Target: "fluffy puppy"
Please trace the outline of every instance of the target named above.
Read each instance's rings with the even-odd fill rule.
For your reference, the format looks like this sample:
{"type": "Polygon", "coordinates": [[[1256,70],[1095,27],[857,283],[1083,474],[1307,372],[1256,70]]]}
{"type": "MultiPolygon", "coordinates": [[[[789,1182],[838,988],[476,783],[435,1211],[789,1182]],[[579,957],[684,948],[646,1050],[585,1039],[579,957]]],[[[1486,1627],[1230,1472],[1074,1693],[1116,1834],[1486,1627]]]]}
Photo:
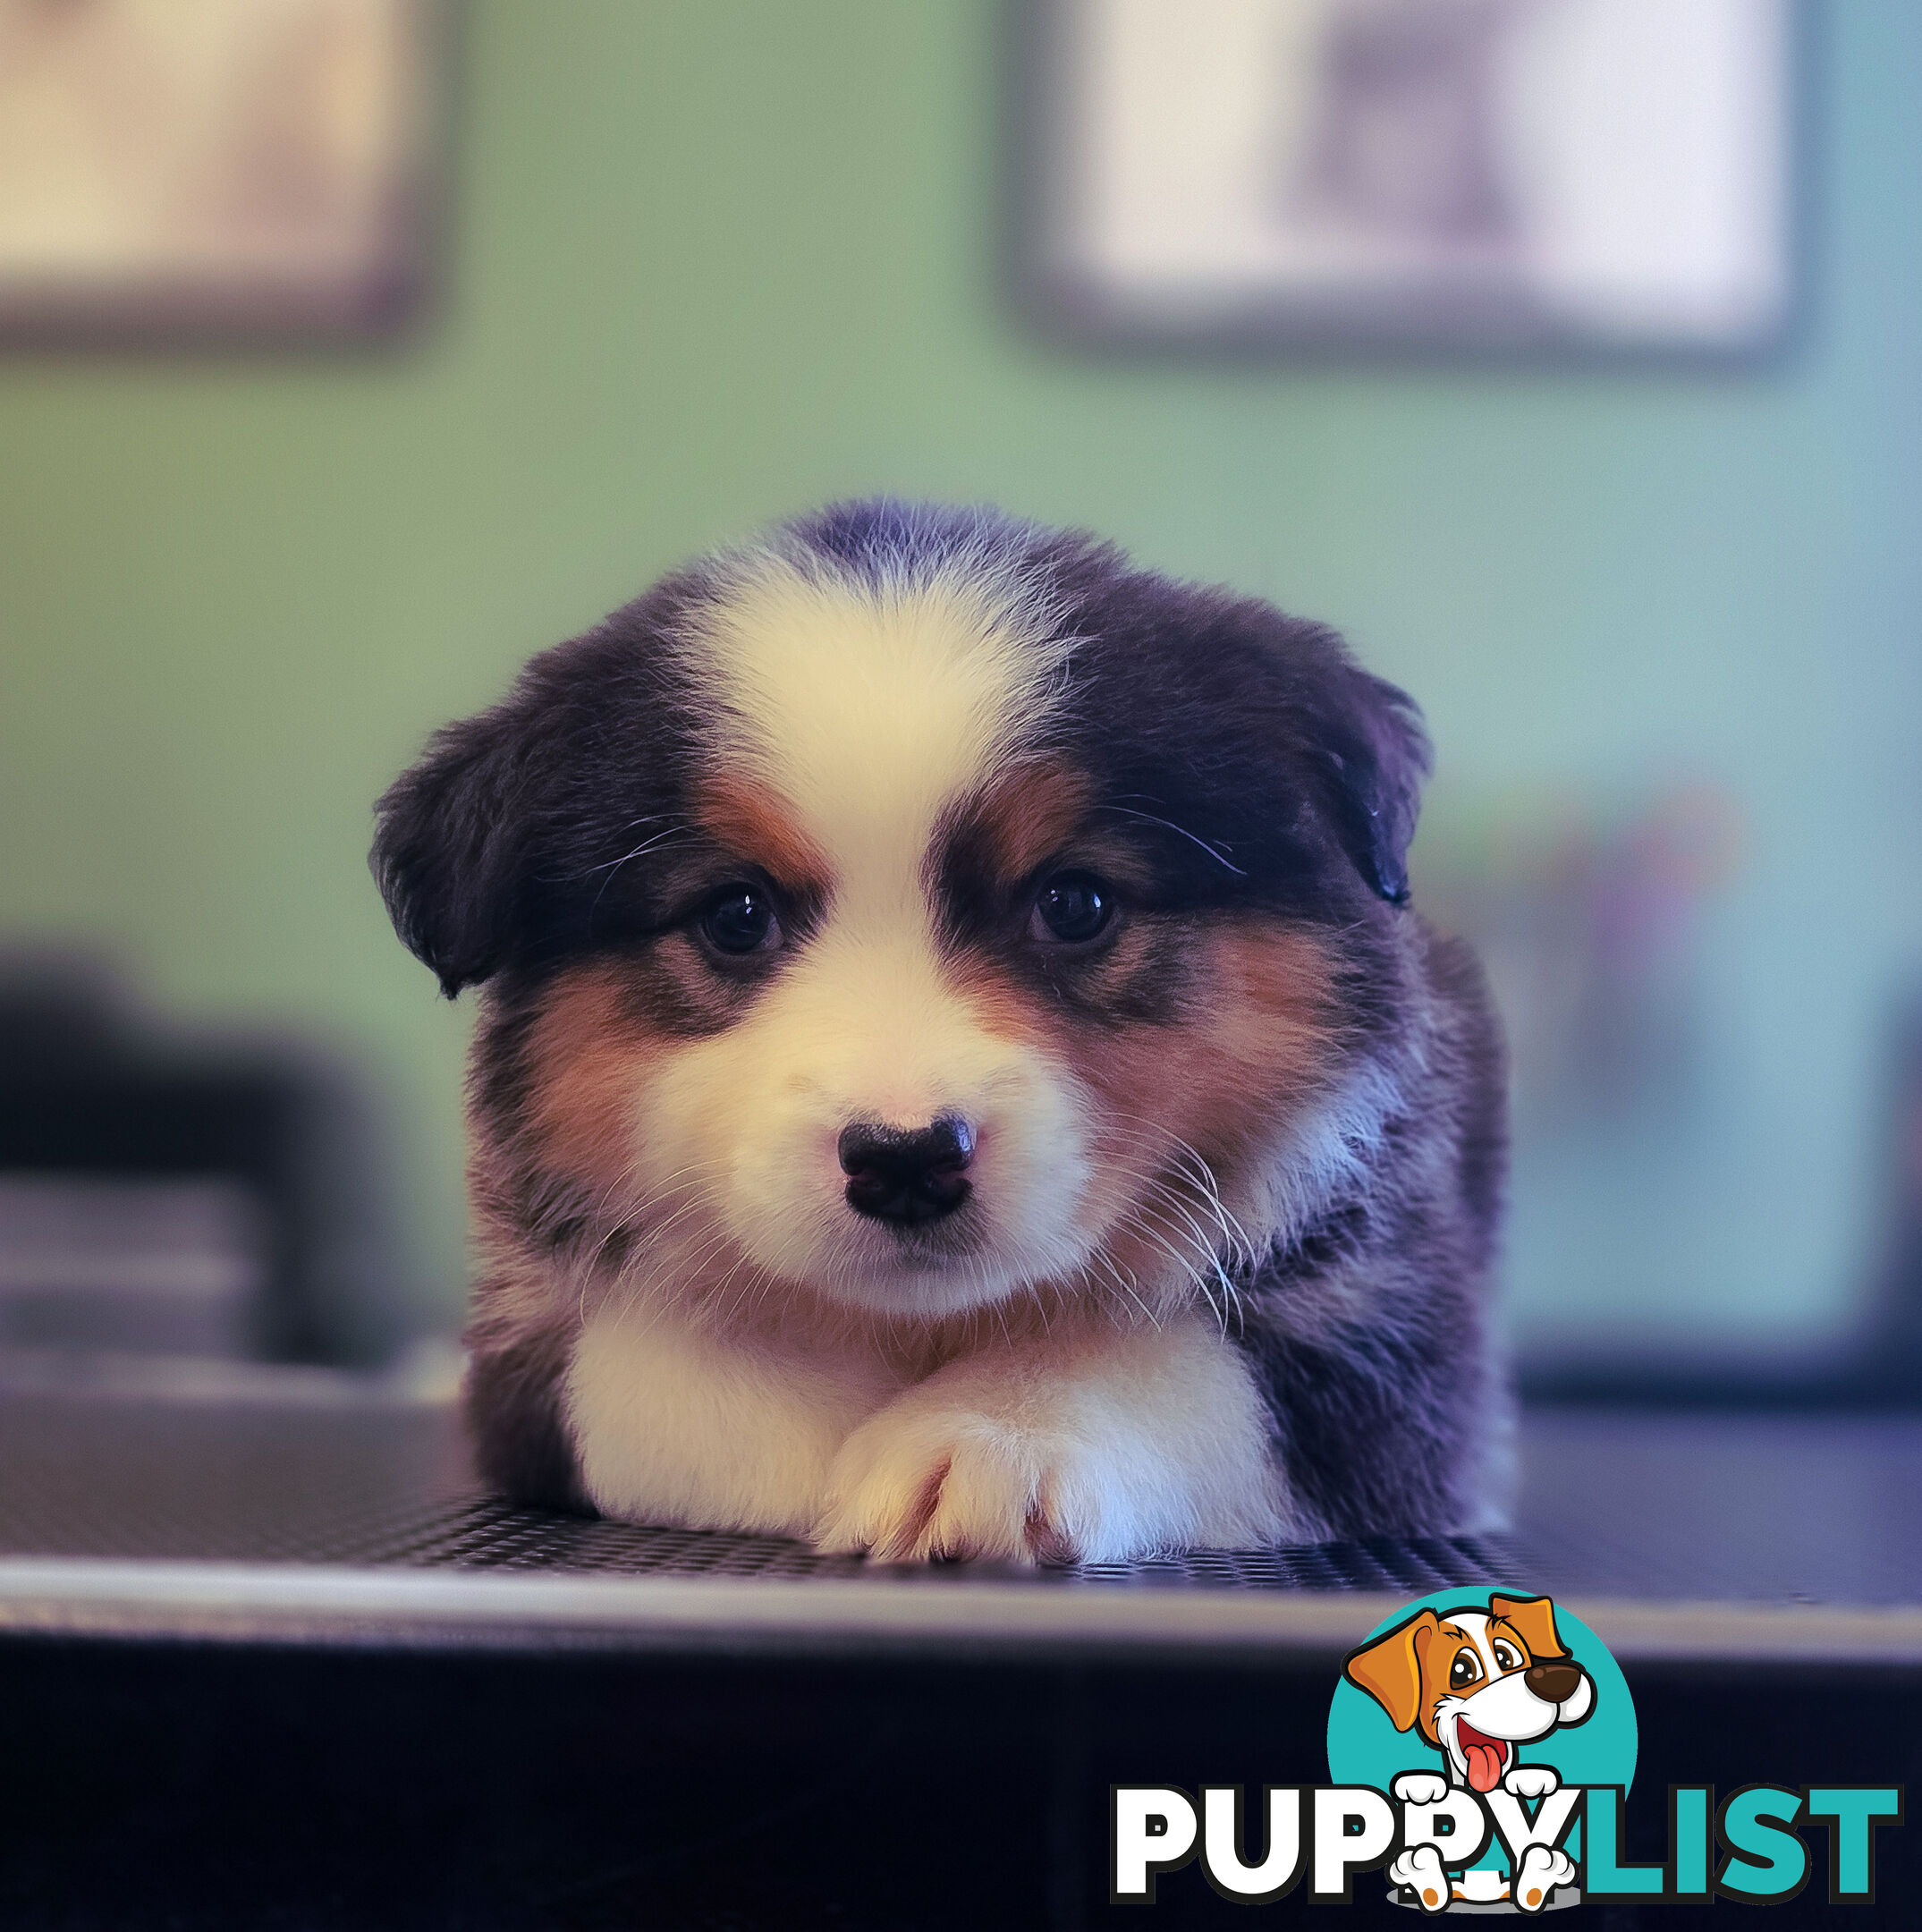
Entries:
{"type": "Polygon", "coordinates": [[[656,1522],[782,1532],[883,1555],[1120,1560],[1156,1549],[1467,1530],[1498,1514],[1505,1396],[1490,1364],[1484,1306],[1504,1147],[1499,1046],[1473,961],[1410,911],[1404,860],[1429,751],[1412,702],[1355,665],[1334,634],[1255,600],[1136,570],[1111,546],[978,511],[874,502],[836,506],[670,577],[585,635],[538,657],[496,708],[445,729],[380,802],[374,867],[399,933],[449,994],[485,987],[470,1067],[471,1198],[480,1256],[466,1399],[484,1475],[512,1496],[656,1522]]]}

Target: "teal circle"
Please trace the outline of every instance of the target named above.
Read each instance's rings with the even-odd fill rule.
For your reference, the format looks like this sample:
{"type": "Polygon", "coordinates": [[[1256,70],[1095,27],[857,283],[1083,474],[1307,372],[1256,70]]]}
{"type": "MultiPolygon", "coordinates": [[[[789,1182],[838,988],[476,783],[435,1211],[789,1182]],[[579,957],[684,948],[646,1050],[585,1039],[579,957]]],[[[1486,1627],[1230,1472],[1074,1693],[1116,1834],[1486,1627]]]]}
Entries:
{"type": "MultiPolygon", "coordinates": [[[[1621,1670],[1596,1635],[1581,1619],[1557,1602],[1554,1610],[1556,1631],[1571,1655],[1588,1671],[1596,1687],[1590,1715],[1578,1725],[1559,1727],[1537,1742],[1517,1746],[1516,1763],[1550,1764],[1564,1784],[1630,1786],[1637,1759],[1638,1733],[1632,1699],[1621,1670]]],[[[1393,1777],[1405,1771],[1445,1771],[1444,1758],[1413,1729],[1400,1733],[1375,1699],[1341,1677],[1336,1683],[1328,1719],[1327,1752],[1331,1782],[1340,1785],[1367,1785],[1390,1794],[1393,1777]]],[[[1428,1607],[1439,1613],[1460,1609],[1487,1610],[1494,1595],[1526,1599],[1543,1593],[1510,1585],[1485,1589],[1444,1590],[1414,1600],[1374,1627],[1357,1649],[1428,1607]]],[[[1477,1862],[1484,1867],[1505,1867],[1497,1843],[1477,1862]]],[[[1579,1839],[1570,1839],[1571,1854],[1579,1853],[1579,1839]]]]}

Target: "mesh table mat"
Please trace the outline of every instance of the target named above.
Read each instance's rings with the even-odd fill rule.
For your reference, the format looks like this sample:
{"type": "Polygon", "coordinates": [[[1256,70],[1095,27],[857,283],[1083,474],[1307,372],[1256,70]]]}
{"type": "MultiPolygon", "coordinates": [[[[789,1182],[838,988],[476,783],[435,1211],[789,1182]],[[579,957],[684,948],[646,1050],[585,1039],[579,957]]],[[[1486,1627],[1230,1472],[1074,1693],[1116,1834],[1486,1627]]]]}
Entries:
{"type": "MultiPolygon", "coordinates": [[[[859,1558],[824,1555],[786,1538],[642,1527],[522,1509],[477,1494],[451,1411],[437,1405],[360,1399],[192,1402],[16,1391],[0,1393],[0,1555],[117,1557],[529,1572],[845,1579],[872,1572],[859,1558]]],[[[1522,1494],[1511,1536],[1389,1538],[1264,1551],[1203,1551],[1141,1563],[1024,1571],[978,1564],[936,1565],[915,1574],[927,1582],[986,1572],[1057,1589],[1089,1585],[1415,1594],[1489,1583],[1642,1598],[1886,1605],[1922,1604],[1922,1421],[1913,1419],[1662,1417],[1554,1411],[1527,1418],[1521,1436],[1522,1494]]]]}

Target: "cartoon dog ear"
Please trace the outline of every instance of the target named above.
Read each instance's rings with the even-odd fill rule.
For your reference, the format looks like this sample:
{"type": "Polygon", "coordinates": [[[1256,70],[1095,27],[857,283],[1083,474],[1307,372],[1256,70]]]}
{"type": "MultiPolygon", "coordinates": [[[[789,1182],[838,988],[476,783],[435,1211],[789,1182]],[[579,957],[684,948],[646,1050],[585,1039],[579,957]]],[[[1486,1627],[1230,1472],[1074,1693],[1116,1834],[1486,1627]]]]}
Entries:
{"type": "Polygon", "coordinates": [[[422,758],[394,783],[376,805],[377,829],[369,860],[396,932],[411,952],[436,972],[444,994],[453,999],[466,985],[485,980],[504,962],[513,933],[526,826],[536,816],[530,793],[536,789],[533,723],[512,699],[485,713],[445,726],[433,736],[422,758]]]}
{"type": "Polygon", "coordinates": [[[1560,1639],[1554,1624],[1552,1598],[1545,1597],[1521,1600],[1494,1594],[1490,1599],[1490,1616],[1509,1623],[1520,1632],[1533,1660],[1566,1657],[1570,1654],[1560,1639]]]}
{"type": "Polygon", "coordinates": [[[1343,848],[1376,894],[1393,904],[1406,903],[1410,894],[1406,859],[1418,816],[1420,789],[1432,766],[1432,750],[1418,705],[1398,687],[1349,665],[1334,713],[1324,724],[1322,744],[1330,767],[1335,828],[1343,848]]]}
{"type": "Polygon", "coordinates": [[[1426,1650],[1440,1623],[1433,1609],[1424,1609],[1412,1618],[1346,1657],[1342,1667],[1343,1677],[1377,1700],[1399,1732],[1408,1731],[1419,1716],[1421,1699],[1421,1665],[1426,1650]]]}

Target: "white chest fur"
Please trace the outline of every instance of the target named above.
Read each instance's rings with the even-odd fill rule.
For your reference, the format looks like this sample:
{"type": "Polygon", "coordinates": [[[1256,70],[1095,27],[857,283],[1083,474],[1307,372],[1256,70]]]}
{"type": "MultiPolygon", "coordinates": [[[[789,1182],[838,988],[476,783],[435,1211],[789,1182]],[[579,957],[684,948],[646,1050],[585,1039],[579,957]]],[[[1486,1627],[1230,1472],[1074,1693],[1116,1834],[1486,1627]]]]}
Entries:
{"type": "Polygon", "coordinates": [[[900,1380],[872,1357],[841,1362],[783,1352],[699,1327],[672,1311],[630,1306],[605,1309],[588,1322],[580,1336],[567,1382],[567,1408],[588,1497],[606,1513],[635,1521],[808,1535],[821,1513],[830,1465],[849,1434],[898,1392],[900,1380]]]}
{"type": "Polygon", "coordinates": [[[667,1310],[604,1310],[583,1331],[567,1382],[567,1405],[587,1494],[605,1513],[631,1520],[810,1536],[825,1545],[897,1556],[943,1555],[1117,1560],[1168,1546],[1265,1544],[1296,1529],[1241,1352],[1201,1322],[1179,1318],[1164,1327],[1094,1326],[995,1340],[916,1378],[863,1351],[808,1352],[701,1329],[667,1310]]]}

